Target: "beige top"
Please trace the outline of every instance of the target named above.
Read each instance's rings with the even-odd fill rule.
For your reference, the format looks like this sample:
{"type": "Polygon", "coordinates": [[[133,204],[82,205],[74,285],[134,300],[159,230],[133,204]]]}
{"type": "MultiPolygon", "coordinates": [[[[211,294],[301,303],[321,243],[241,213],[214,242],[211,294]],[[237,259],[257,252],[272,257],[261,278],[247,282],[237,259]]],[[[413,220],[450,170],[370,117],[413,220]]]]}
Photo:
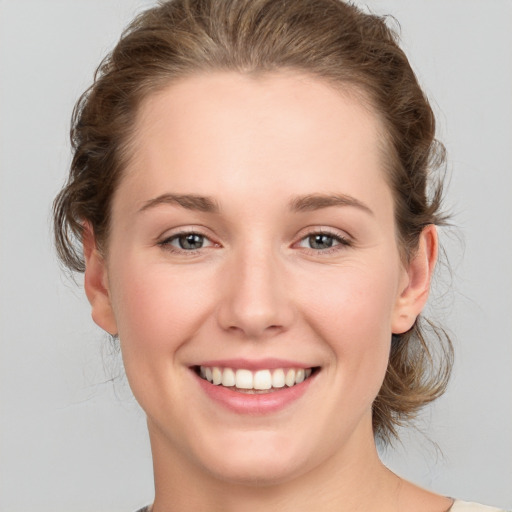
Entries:
{"type": "Polygon", "coordinates": [[[458,500],[455,500],[454,504],[449,510],[449,512],[507,512],[502,509],[500,509],[493,507],[482,505],[475,503],[471,503],[458,500]]]}
{"type": "MultiPolygon", "coordinates": [[[[458,500],[455,500],[452,506],[448,512],[507,512],[507,511],[493,507],[486,506],[475,503],[471,503],[458,500]]],[[[144,507],[136,512],[150,512],[150,507],[144,507]]]]}

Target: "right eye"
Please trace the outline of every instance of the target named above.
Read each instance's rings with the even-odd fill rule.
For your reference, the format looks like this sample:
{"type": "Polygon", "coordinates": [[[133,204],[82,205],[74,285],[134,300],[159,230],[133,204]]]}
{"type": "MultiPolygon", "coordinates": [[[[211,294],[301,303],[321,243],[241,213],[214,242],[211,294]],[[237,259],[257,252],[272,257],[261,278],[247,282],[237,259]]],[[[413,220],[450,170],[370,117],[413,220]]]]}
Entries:
{"type": "Polygon", "coordinates": [[[158,243],[163,247],[178,252],[182,251],[187,252],[193,252],[208,247],[214,246],[215,244],[202,234],[194,232],[182,232],[171,236],[158,243]]]}

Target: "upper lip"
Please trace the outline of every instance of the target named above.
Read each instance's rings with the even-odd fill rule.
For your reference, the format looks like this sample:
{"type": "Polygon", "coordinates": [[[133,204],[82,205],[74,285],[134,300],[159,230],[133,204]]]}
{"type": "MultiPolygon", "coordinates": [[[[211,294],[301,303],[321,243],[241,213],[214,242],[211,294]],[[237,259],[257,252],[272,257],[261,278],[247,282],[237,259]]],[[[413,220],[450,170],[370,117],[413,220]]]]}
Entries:
{"type": "Polygon", "coordinates": [[[205,360],[193,366],[214,367],[222,367],[253,370],[285,368],[302,368],[306,369],[315,367],[316,365],[307,364],[293,360],[282,359],[278,358],[246,359],[244,358],[233,358],[229,359],[225,359],[205,360]]]}

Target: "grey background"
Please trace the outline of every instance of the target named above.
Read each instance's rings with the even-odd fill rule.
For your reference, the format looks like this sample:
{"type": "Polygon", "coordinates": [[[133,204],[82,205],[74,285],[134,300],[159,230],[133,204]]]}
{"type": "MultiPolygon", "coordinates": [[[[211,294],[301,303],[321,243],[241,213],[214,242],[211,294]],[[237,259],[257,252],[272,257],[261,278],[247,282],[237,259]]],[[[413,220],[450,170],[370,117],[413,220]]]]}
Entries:
{"type": "MultiPolygon", "coordinates": [[[[122,377],[111,383],[108,379],[123,372],[118,358],[112,356],[109,342],[92,321],[81,286],[69,281],[59,269],[51,247],[49,220],[50,202],[62,183],[70,160],[68,138],[69,117],[75,100],[91,81],[93,70],[135,12],[154,3],[148,0],[0,0],[0,511],[130,511],[152,500],[151,461],[143,416],[122,377]]],[[[459,229],[443,234],[453,273],[440,272],[431,312],[443,321],[455,338],[457,361],[449,392],[423,415],[418,427],[428,435],[409,429],[403,433],[403,445],[382,454],[391,467],[410,479],[446,495],[512,508],[512,149],[512,2],[505,0],[377,0],[367,3],[378,13],[392,13],[401,23],[404,46],[439,116],[439,135],[448,147],[450,180],[447,204],[459,229]]]]}

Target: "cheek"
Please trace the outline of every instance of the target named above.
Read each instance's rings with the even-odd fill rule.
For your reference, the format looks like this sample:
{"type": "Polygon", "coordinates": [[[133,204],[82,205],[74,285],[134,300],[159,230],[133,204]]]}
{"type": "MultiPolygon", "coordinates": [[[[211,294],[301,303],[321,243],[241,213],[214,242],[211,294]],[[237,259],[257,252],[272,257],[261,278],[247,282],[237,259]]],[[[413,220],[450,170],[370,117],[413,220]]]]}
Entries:
{"type": "Polygon", "coordinates": [[[158,352],[166,352],[170,355],[178,349],[180,345],[190,339],[208,314],[209,308],[208,300],[210,279],[200,271],[191,272],[187,269],[175,268],[171,272],[166,264],[149,265],[132,261],[117,267],[117,274],[115,280],[113,303],[121,341],[123,346],[123,352],[151,353],[158,352]]]}
{"type": "Polygon", "coordinates": [[[117,324],[124,366],[128,381],[135,397],[149,417],[159,417],[161,411],[168,410],[170,391],[180,397],[186,394],[184,375],[188,370],[181,357],[182,349],[195,335],[210,314],[211,293],[207,293],[209,279],[199,272],[191,273],[179,267],[170,271],[167,264],[149,265],[142,261],[127,258],[123,263],[117,265],[113,283],[113,303],[117,324]]]}
{"type": "Polygon", "coordinates": [[[308,299],[303,301],[303,314],[321,339],[328,343],[337,369],[341,369],[338,378],[346,382],[360,382],[358,389],[365,389],[368,394],[376,394],[382,382],[388,363],[392,329],[391,325],[397,290],[398,274],[388,270],[394,266],[379,266],[374,271],[369,264],[346,267],[330,274],[323,287],[317,278],[314,283],[306,283],[308,299]]]}
{"type": "Polygon", "coordinates": [[[304,314],[319,326],[331,330],[333,336],[346,334],[356,338],[363,344],[372,344],[376,341],[375,336],[364,336],[371,333],[385,335],[386,339],[391,336],[391,327],[392,315],[397,297],[398,284],[398,273],[389,270],[392,266],[375,271],[365,265],[358,264],[341,268],[329,273],[323,278],[317,274],[310,282],[304,282],[302,295],[309,297],[303,301],[308,304],[304,309],[304,314]]]}

